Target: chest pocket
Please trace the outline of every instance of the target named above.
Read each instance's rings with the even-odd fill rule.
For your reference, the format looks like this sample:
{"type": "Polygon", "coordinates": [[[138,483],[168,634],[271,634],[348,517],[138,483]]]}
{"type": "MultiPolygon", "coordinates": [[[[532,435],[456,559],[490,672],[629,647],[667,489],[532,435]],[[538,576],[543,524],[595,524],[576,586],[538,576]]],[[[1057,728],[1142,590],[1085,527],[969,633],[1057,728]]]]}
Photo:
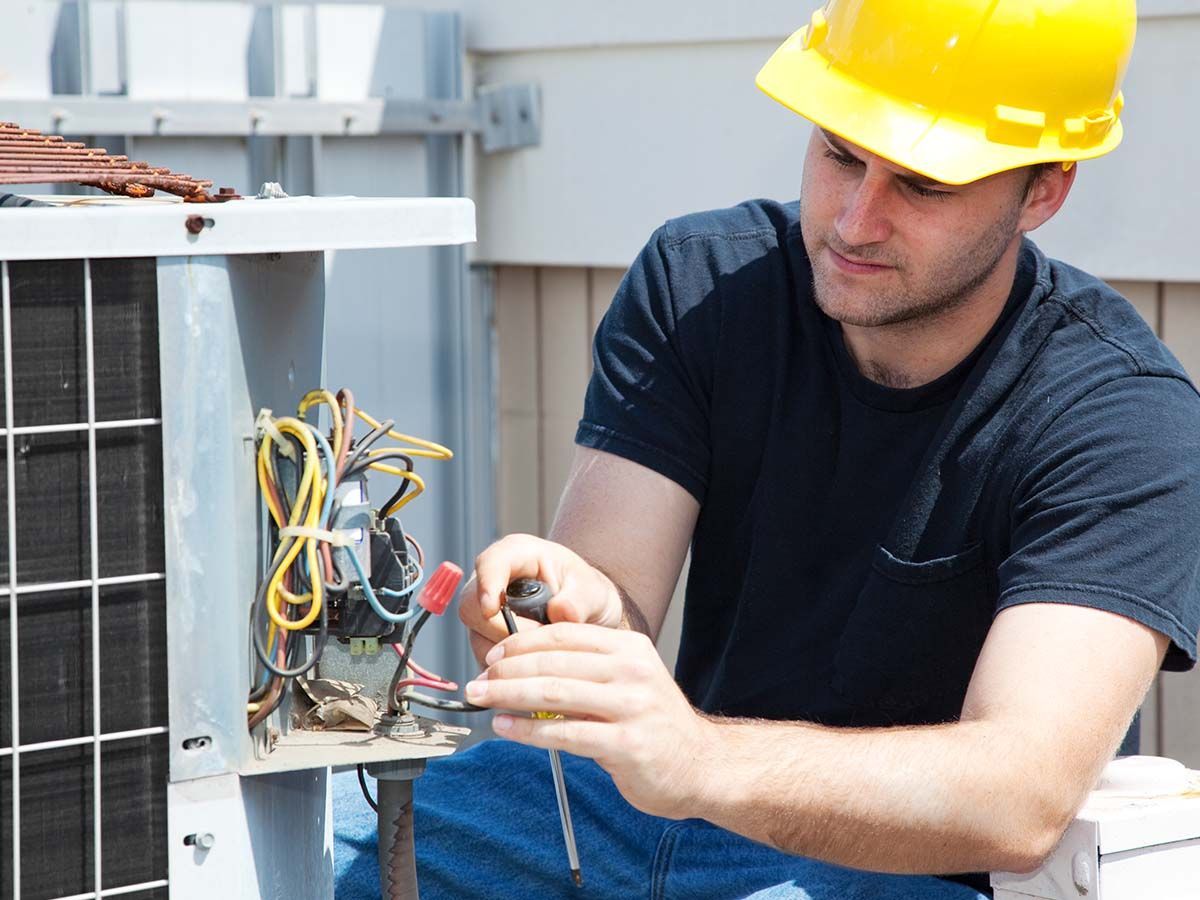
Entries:
{"type": "Polygon", "coordinates": [[[875,548],[870,571],[849,618],[835,653],[833,687],[850,705],[863,711],[863,721],[912,723],[942,721],[957,717],[979,652],[989,628],[994,607],[982,544],[977,543],[954,555],[923,562],[910,562],[898,558],[881,545],[875,548]]]}

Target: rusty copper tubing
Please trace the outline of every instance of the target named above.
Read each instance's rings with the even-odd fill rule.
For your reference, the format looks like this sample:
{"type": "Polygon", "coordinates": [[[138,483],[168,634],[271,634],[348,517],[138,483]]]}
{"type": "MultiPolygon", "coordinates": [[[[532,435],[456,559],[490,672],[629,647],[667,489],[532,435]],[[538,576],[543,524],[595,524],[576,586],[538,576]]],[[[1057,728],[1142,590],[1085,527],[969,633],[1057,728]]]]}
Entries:
{"type": "Polygon", "coordinates": [[[44,145],[26,143],[6,142],[0,141],[0,153],[26,155],[44,155],[48,157],[65,157],[74,158],[78,157],[93,158],[116,158],[103,148],[63,148],[59,146],[52,147],[44,145]]]}
{"type": "Polygon", "coordinates": [[[55,141],[45,137],[21,137],[0,133],[0,146],[11,147],[27,147],[50,148],[55,152],[62,152],[66,150],[75,150],[88,149],[86,144],[82,142],[55,141]]]}
{"type": "Polygon", "coordinates": [[[194,180],[164,168],[146,168],[120,164],[106,165],[74,163],[67,161],[57,162],[47,161],[27,162],[23,161],[17,162],[0,161],[0,171],[12,173],[35,173],[42,172],[126,174],[147,174],[171,177],[180,177],[190,180],[194,180]]]}
{"type": "Polygon", "coordinates": [[[9,173],[0,168],[0,183],[9,184],[35,183],[39,184],[62,183],[73,183],[82,184],[100,180],[115,184],[138,183],[170,191],[182,189],[190,193],[212,186],[212,181],[184,179],[158,175],[111,173],[98,171],[90,173],[9,173]]]}
{"type": "Polygon", "coordinates": [[[106,156],[102,157],[72,156],[38,153],[11,153],[0,146],[0,161],[13,164],[62,164],[71,166],[84,165],[108,165],[120,163],[122,167],[135,168],[149,168],[148,164],[135,161],[130,161],[124,156],[106,156]]]}
{"type": "Polygon", "coordinates": [[[0,143],[7,145],[17,144],[32,145],[37,145],[58,148],[66,147],[75,148],[83,147],[87,145],[79,142],[68,142],[61,140],[56,141],[49,137],[11,134],[0,132],[0,143]]]}

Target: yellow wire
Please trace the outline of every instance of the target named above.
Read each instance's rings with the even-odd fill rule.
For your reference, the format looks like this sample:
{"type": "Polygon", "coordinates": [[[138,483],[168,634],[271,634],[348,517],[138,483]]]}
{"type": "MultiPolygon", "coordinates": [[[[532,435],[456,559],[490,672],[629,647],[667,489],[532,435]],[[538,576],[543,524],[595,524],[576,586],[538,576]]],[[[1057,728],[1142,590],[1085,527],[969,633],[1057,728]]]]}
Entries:
{"type": "MultiPolygon", "coordinates": [[[[406,454],[411,456],[444,460],[451,460],[454,454],[450,449],[436,443],[401,433],[394,430],[388,430],[387,435],[394,440],[406,442],[415,446],[400,448],[406,454]]],[[[360,408],[355,407],[356,415],[373,428],[380,428],[380,422],[360,408]]]]}
{"type": "Polygon", "coordinates": [[[312,406],[322,403],[330,407],[333,421],[333,434],[332,449],[335,461],[341,458],[342,444],[344,439],[349,438],[344,433],[344,423],[340,404],[332,393],[326,389],[321,388],[308,391],[301,400],[298,407],[298,417],[303,422],[306,411],[312,406]]]}
{"type": "Polygon", "coordinates": [[[393,505],[381,513],[385,517],[400,509],[425,491],[426,486],[424,481],[420,476],[413,472],[383,463],[369,463],[369,468],[399,477],[411,482],[414,486],[414,490],[408,493],[393,505]]]}
{"type": "MultiPolygon", "coordinates": [[[[269,617],[275,625],[289,631],[299,631],[311,625],[320,613],[323,601],[323,587],[317,555],[317,541],[313,538],[302,538],[291,542],[284,552],[282,544],[275,556],[284,554],[267,587],[266,606],[269,617]],[[306,595],[297,596],[280,590],[283,577],[302,549],[307,552],[309,571],[313,573],[311,599],[306,595]],[[293,603],[312,602],[309,612],[296,621],[286,619],[278,609],[277,598],[286,594],[283,599],[293,603]]],[[[288,520],[289,525],[303,525],[316,528],[319,523],[320,503],[326,489],[317,465],[318,453],[315,442],[306,425],[297,418],[284,417],[274,420],[279,432],[289,433],[300,439],[305,451],[301,480],[297,492],[297,498],[288,520]],[[299,521],[300,510],[305,510],[304,522],[299,521]]],[[[275,439],[269,436],[264,441],[275,439]]]]}

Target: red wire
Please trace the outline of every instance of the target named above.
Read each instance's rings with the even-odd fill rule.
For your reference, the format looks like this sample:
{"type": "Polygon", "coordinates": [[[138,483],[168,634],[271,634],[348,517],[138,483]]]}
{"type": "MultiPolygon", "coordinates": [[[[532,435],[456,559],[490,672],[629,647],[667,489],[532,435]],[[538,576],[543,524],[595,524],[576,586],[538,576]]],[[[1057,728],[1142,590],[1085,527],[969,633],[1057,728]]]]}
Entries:
{"type": "Polygon", "coordinates": [[[412,678],[399,681],[396,686],[397,690],[410,686],[418,686],[448,692],[456,691],[458,687],[456,683],[443,681],[436,681],[424,678],[412,678]]]}
{"type": "MultiPolygon", "coordinates": [[[[428,681],[433,681],[445,685],[454,685],[453,689],[458,688],[455,684],[444,677],[430,671],[421,666],[410,658],[407,664],[419,677],[428,681]]],[[[398,656],[403,656],[403,649],[398,643],[389,644],[398,656]]]]}

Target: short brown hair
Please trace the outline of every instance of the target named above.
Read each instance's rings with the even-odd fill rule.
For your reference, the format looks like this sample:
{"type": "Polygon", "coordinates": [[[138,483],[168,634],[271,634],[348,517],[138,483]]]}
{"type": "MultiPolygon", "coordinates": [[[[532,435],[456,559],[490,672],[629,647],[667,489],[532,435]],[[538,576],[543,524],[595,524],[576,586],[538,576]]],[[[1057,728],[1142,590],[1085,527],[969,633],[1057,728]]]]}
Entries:
{"type": "Polygon", "coordinates": [[[1034,186],[1039,178],[1044,174],[1060,164],[1056,162],[1045,162],[1027,166],[1027,179],[1023,189],[1021,201],[1027,200],[1034,186]]]}

